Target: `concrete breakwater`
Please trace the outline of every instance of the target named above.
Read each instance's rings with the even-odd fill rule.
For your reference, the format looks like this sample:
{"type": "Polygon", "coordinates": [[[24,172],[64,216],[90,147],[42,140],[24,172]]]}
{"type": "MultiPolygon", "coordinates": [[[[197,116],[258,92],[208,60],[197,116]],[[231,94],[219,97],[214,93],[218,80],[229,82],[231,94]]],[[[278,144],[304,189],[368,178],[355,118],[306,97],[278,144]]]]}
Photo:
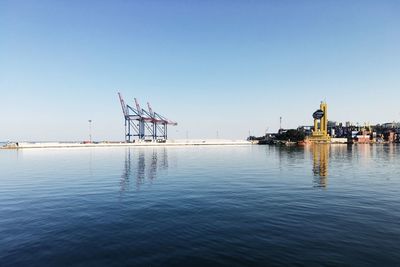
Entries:
{"type": "Polygon", "coordinates": [[[69,148],[92,147],[136,147],[159,146],[186,146],[209,145],[251,145],[252,143],[248,141],[242,140],[231,140],[209,139],[204,139],[202,140],[168,140],[164,142],[144,141],[139,141],[127,143],[128,142],[94,142],[90,143],[86,142],[24,142],[15,142],[9,143],[1,147],[0,149],[14,149],[37,148],[69,148]]]}

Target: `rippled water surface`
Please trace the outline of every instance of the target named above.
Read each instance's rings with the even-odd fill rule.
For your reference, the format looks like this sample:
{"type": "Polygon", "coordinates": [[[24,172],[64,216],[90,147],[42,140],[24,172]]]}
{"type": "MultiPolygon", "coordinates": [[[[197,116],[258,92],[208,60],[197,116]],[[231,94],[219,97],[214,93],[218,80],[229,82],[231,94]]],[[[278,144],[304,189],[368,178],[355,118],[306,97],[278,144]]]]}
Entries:
{"type": "Polygon", "coordinates": [[[147,148],[104,148],[0,150],[0,266],[266,266],[288,266],[292,265],[317,266],[400,266],[400,147],[380,145],[340,146],[322,146],[306,148],[284,148],[265,146],[231,146],[147,148]]]}

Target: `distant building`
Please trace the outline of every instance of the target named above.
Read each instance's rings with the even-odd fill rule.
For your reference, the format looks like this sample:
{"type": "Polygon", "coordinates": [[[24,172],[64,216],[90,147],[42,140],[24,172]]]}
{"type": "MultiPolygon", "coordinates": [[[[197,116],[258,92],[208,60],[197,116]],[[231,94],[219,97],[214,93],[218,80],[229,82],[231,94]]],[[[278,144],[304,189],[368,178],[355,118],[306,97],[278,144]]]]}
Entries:
{"type": "Polygon", "coordinates": [[[385,123],[381,125],[382,128],[391,129],[395,128],[398,129],[400,128],[400,123],[393,122],[391,123],[385,123]]]}
{"type": "Polygon", "coordinates": [[[339,126],[339,125],[340,124],[335,121],[328,121],[328,128],[331,127],[331,128],[339,126]]]}
{"type": "Polygon", "coordinates": [[[371,142],[371,138],[370,135],[366,134],[367,135],[357,135],[356,138],[355,137],[357,143],[369,143],[371,142]]]}
{"type": "Polygon", "coordinates": [[[396,131],[389,131],[385,133],[384,134],[384,140],[390,143],[394,143],[397,139],[397,135],[396,131]]]}
{"type": "Polygon", "coordinates": [[[399,128],[397,129],[396,130],[396,134],[397,136],[395,142],[400,143],[400,128],[399,128]]]}

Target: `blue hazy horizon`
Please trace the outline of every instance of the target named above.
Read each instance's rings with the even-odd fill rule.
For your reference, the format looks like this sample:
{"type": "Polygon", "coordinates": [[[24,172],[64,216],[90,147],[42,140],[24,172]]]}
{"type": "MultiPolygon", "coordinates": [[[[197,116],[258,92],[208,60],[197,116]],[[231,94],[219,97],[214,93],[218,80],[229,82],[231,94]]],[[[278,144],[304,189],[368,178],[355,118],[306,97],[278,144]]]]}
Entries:
{"type": "Polygon", "coordinates": [[[317,109],[321,100],[328,101],[330,120],[341,121],[380,123],[400,120],[398,101],[400,97],[400,30],[400,3],[396,1],[0,1],[0,140],[83,140],[88,138],[88,119],[92,120],[94,140],[122,140],[124,130],[122,113],[117,96],[119,90],[130,104],[136,96],[144,107],[148,100],[156,111],[179,123],[178,127],[170,127],[170,138],[215,138],[217,131],[220,138],[246,138],[247,134],[262,135],[266,130],[275,131],[279,125],[279,117],[283,117],[283,127],[288,128],[312,124],[311,113],[317,109]]]}

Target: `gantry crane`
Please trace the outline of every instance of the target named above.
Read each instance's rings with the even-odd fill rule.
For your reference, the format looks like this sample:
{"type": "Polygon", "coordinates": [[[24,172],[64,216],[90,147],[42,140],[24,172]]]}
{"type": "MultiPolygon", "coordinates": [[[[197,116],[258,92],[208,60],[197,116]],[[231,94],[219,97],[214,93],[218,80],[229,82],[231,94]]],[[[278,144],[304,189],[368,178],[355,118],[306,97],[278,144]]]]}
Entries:
{"type": "Polygon", "coordinates": [[[158,113],[154,112],[149,103],[147,103],[148,111],[140,107],[138,100],[134,97],[135,107],[126,104],[120,92],[118,94],[121,105],[125,121],[125,142],[131,142],[133,138],[137,137],[139,141],[140,140],[149,140],[148,138],[154,141],[163,141],[167,140],[168,136],[167,130],[169,125],[176,126],[177,123],[166,118],[158,113]]]}

